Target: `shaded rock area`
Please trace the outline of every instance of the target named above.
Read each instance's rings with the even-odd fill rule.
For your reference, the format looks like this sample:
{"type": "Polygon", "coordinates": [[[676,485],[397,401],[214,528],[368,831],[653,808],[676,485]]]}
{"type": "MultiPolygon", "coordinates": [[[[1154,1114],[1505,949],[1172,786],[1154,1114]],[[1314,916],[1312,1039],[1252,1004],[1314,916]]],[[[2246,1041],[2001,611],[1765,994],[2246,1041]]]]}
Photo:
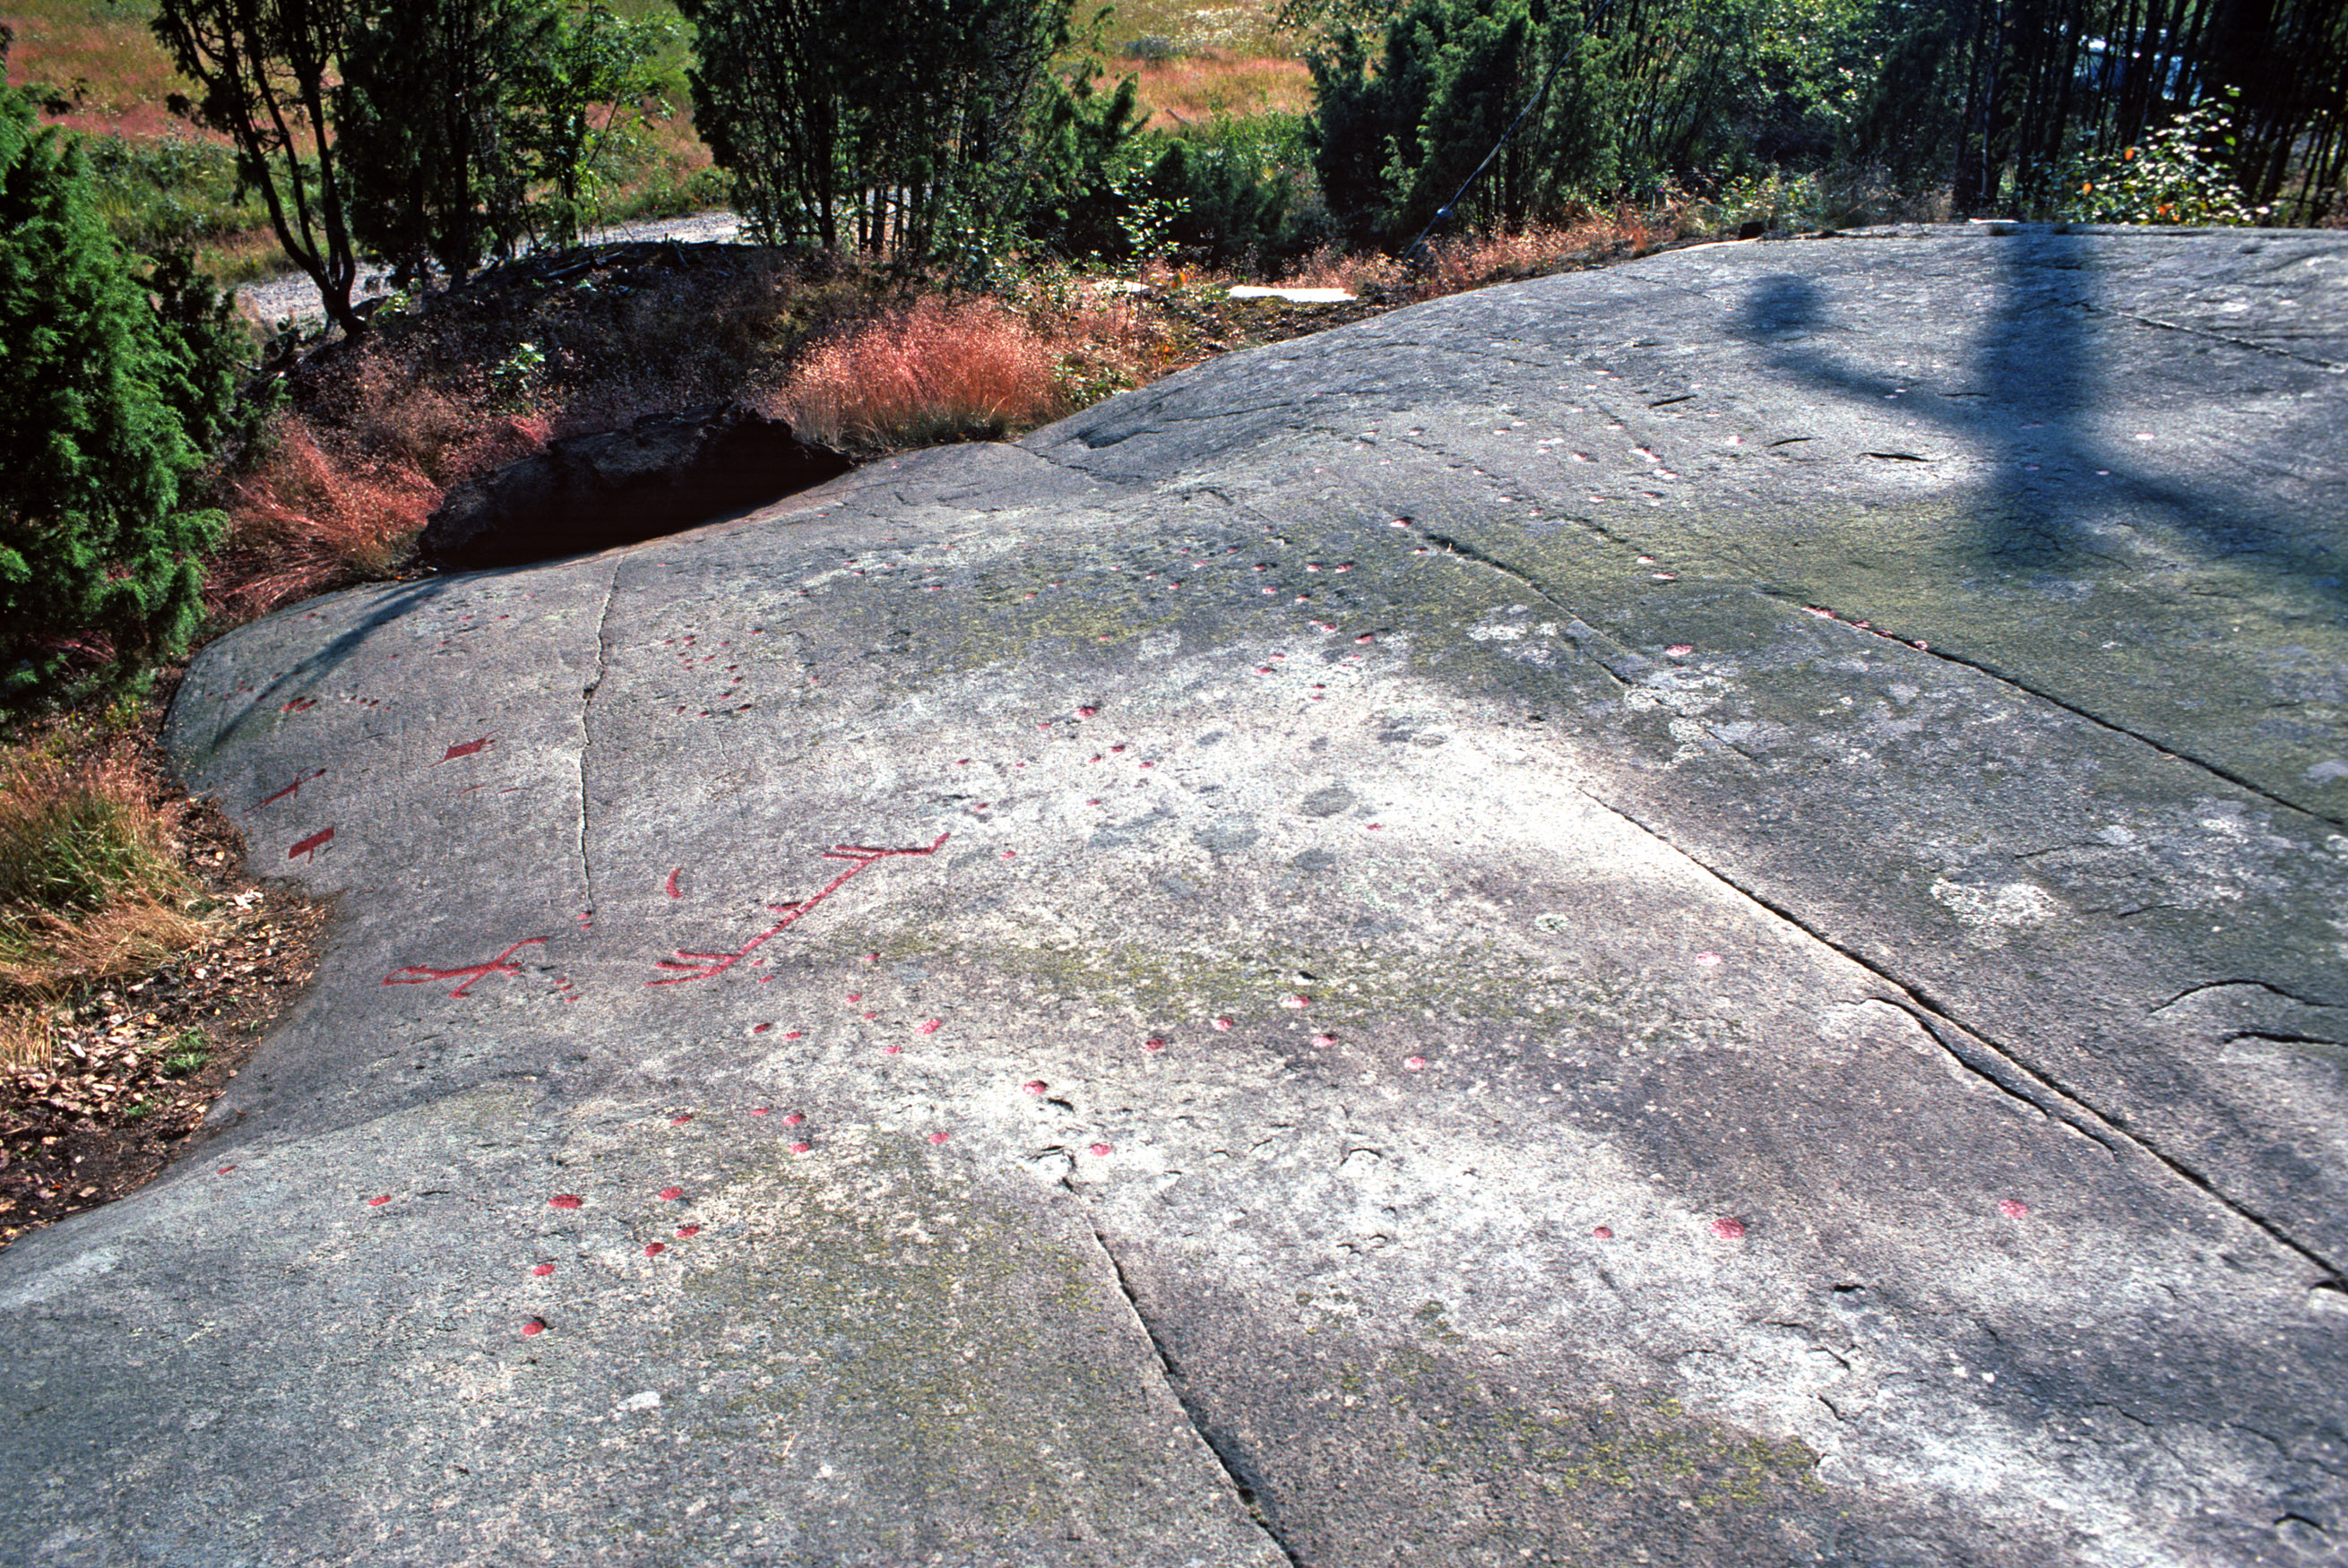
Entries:
{"type": "Polygon", "coordinates": [[[340,901],[327,964],[175,1175],[0,1254],[0,1560],[63,1564],[280,1563],[2320,1565],[2348,1563],[2348,240],[2318,234],[1888,231],[1802,242],[1725,244],[1453,298],[1206,365],[1029,436],[877,464],[751,516],[597,557],[336,594],[211,645],[180,690],[170,742],[269,866],[340,901]]]}
{"type": "Polygon", "coordinates": [[[546,449],[451,491],[430,518],[418,543],[426,559],[458,568],[517,564],[581,554],[663,536],[795,493],[849,471],[846,456],[795,436],[788,424],[738,404],[640,417],[624,430],[558,439],[546,449]]]}

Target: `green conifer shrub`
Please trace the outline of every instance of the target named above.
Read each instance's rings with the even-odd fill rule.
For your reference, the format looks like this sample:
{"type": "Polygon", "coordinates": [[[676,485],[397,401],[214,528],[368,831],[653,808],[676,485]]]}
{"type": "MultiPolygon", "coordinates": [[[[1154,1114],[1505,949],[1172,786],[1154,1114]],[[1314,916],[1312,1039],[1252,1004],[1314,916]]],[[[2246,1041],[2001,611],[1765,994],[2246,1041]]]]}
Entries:
{"type": "Polygon", "coordinates": [[[98,213],[77,150],[18,93],[0,92],[0,704],[19,705],[52,692],[67,673],[122,674],[184,648],[201,619],[201,555],[220,539],[223,518],[181,507],[183,487],[203,462],[176,403],[201,419],[227,407],[199,325],[168,329],[98,213]]]}

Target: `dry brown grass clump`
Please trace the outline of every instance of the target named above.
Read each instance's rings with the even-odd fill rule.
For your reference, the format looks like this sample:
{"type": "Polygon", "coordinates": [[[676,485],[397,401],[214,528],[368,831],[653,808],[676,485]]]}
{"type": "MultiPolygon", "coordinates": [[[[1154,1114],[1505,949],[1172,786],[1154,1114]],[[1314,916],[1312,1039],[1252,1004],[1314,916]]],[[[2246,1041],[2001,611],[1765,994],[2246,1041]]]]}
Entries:
{"type": "Polygon", "coordinates": [[[1025,322],[992,300],[947,301],[932,295],[820,343],[804,356],[769,406],[804,436],[837,447],[901,448],[976,435],[999,435],[1045,422],[1060,410],[1057,360],[1049,344],[1025,322]]]}
{"type": "Polygon", "coordinates": [[[0,748],[0,1061],[25,1066],[46,1059],[48,1034],[39,1009],[76,991],[139,972],[205,938],[201,892],[181,864],[176,836],[184,803],[170,803],[144,767],[120,749],[99,747],[74,756],[72,747],[35,743],[0,748]]]}
{"type": "MultiPolygon", "coordinates": [[[[1118,63],[1117,75],[1131,74],[1137,78],[1137,94],[1148,128],[1167,130],[1224,116],[1244,118],[1273,113],[1303,115],[1313,108],[1313,83],[1308,67],[1297,57],[1245,57],[1225,50],[1211,49],[1165,59],[1118,63]]],[[[1113,86],[1114,77],[1104,77],[1100,86],[1113,86]]]]}

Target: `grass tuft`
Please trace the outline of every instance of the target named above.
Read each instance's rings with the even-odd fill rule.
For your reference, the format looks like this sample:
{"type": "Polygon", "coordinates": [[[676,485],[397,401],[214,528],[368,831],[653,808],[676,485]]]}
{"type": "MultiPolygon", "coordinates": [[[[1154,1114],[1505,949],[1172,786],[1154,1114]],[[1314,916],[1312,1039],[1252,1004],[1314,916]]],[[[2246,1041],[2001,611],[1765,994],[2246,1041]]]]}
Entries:
{"type": "Polygon", "coordinates": [[[1059,411],[1057,361],[1044,339],[1017,316],[991,301],[949,302],[932,296],[819,343],[803,357],[770,407],[809,438],[842,448],[896,449],[963,437],[995,436],[1044,423],[1059,411]]]}
{"type": "Polygon", "coordinates": [[[0,1000],[10,1004],[13,1020],[0,1023],[0,1053],[14,1056],[46,1038],[25,1008],[52,1001],[77,989],[133,974],[201,940],[207,928],[196,911],[201,892],[180,865],[175,851],[178,809],[159,803],[149,781],[133,761],[102,752],[75,759],[36,743],[0,749],[0,1000]]]}

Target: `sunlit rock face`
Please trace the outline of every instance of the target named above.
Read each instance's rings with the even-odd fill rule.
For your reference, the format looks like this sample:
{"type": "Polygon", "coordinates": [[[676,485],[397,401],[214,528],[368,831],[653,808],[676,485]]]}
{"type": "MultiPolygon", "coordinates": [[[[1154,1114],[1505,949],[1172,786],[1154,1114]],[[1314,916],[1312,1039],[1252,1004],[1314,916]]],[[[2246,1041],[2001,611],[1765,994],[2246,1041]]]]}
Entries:
{"type": "Polygon", "coordinates": [[[1001,447],[959,446],[861,471],[750,518],[602,556],[332,596],[214,643],[181,688],[171,743],[266,866],[341,900],[327,968],[170,1181],[0,1255],[9,1326],[0,1556],[34,1562],[2312,1563],[2340,1561],[2348,1395],[2348,692],[2341,610],[2348,242],[2317,236],[1888,232],[1703,249],[1457,298],[1208,365],[1001,447]]]}

